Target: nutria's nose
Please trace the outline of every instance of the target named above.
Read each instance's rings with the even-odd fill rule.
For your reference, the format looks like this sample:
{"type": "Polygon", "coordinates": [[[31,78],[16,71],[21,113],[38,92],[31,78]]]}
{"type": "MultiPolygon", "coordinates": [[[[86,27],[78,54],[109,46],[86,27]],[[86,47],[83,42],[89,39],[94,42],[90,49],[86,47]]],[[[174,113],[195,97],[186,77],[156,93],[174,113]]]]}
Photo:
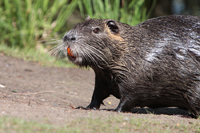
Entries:
{"type": "Polygon", "coordinates": [[[76,40],[76,37],[75,37],[71,35],[64,35],[63,40],[65,41],[63,42],[68,41],[72,41],[76,40]]]}

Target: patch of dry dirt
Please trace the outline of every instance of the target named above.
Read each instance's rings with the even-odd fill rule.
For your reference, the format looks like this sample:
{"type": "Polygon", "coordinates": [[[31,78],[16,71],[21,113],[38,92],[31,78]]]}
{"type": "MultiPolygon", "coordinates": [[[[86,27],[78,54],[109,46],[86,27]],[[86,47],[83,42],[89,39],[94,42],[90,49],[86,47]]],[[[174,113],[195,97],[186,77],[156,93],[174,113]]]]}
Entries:
{"type": "MultiPolygon", "coordinates": [[[[92,70],[81,69],[77,68],[67,68],[45,67],[40,66],[37,62],[28,62],[18,59],[6,56],[4,54],[0,54],[0,105],[1,103],[0,112],[0,116],[8,115],[9,116],[19,117],[27,120],[44,121],[44,119],[53,124],[64,124],[68,121],[78,118],[85,117],[95,117],[102,116],[106,118],[111,115],[115,116],[119,113],[103,110],[94,111],[92,110],[78,110],[71,108],[73,107],[82,106],[86,107],[90,102],[92,96],[94,84],[94,74],[92,70]]],[[[135,113],[123,113],[123,115],[128,116],[140,117],[147,118],[157,119],[167,121],[174,121],[174,119],[180,119],[187,124],[190,121],[196,121],[196,119],[189,118],[187,117],[188,113],[182,110],[174,108],[165,108],[167,109],[147,110],[154,113],[156,115],[147,114],[145,109],[134,109],[133,112],[135,113]],[[179,117],[181,115],[187,116],[185,118],[179,117]]],[[[119,101],[119,100],[113,97],[110,97],[104,101],[105,106],[101,105],[101,109],[115,109],[119,101]]]]}

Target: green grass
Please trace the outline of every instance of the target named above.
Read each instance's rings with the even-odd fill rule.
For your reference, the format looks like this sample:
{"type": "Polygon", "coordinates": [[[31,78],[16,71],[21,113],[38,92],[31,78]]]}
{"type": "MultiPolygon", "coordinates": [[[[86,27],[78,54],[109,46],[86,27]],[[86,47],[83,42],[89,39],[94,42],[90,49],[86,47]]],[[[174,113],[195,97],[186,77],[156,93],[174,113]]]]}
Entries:
{"type": "Polygon", "coordinates": [[[195,132],[200,132],[200,123],[197,122],[190,125],[186,125],[182,122],[170,123],[165,122],[161,120],[160,121],[156,121],[152,119],[138,118],[133,118],[135,117],[130,118],[122,116],[119,116],[115,117],[111,116],[107,119],[104,119],[100,118],[100,117],[96,119],[90,118],[84,119],[86,118],[79,119],[75,121],[73,121],[70,125],[70,127],[74,127],[72,126],[78,127],[82,129],[89,129],[85,131],[88,132],[89,131],[94,132],[94,131],[105,132],[112,132],[116,133],[118,132],[122,133],[133,132],[158,132],[162,133],[164,132],[169,133],[173,131],[178,132],[186,132],[186,133],[190,131],[195,132]]]}
{"type": "Polygon", "coordinates": [[[76,7],[77,5],[77,1],[79,0],[71,0],[73,1],[65,0],[54,1],[50,0],[11,0],[13,1],[7,0],[1,0],[0,3],[0,15],[1,13],[0,20],[0,44],[7,44],[8,46],[24,48],[36,48],[38,40],[47,40],[47,36],[49,38],[53,37],[58,36],[58,32],[65,32],[66,21],[72,13],[76,7]]]}
{"type": "Polygon", "coordinates": [[[33,132],[42,133],[48,133],[52,132],[53,133],[53,132],[58,133],[63,132],[61,131],[66,130],[66,127],[62,127],[62,128],[58,126],[55,126],[47,124],[40,124],[36,122],[30,121],[32,122],[28,122],[22,119],[13,118],[9,117],[1,117],[0,120],[0,132],[5,133],[17,132],[18,133],[35,133],[33,132]]]}
{"type": "Polygon", "coordinates": [[[71,62],[66,59],[68,58],[62,59],[57,59],[54,57],[50,56],[50,55],[47,51],[47,53],[42,52],[44,51],[43,48],[36,50],[33,48],[26,49],[26,48],[21,49],[17,47],[18,48],[10,47],[6,46],[8,45],[0,45],[0,53],[4,53],[4,54],[12,57],[16,57],[27,61],[33,61],[37,62],[43,66],[48,66],[65,67],[76,67],[71,62]]]}
{"type": "Polygon", "coordinates": [[[152,132],[161,133],[182,132],[200,132],[200,125],[199,121],[188,124],[182,123],[184,122],[178,121],[173,123],[169,123],[161,120],[157,121],[143,118],[125,117],[121,115],[116,117],[110,116],[107,118],[102,117],[96,118],[78,118],[63,125],[53,125],[44,123],[40,123],[32,121],[26,121],[22,119],[9,117],[0,117],[0,132],[13,132],[34,133],[34,132],[41,133],[64,133],[69,132],[82,133],[95,132],[116,133],[138,132],[152,132]]]}
{"type": "Polygon", "coordinates": [[[131,25],[135,25],[141,22],[146,20],[150,15],[155,5],[156,1],[157,0],[153,0],[153,2],[151,6],[149,11],[147,13],[147,9],[145,5],[145,0],[124,0],[123,2],[120,0],[105,0],[107,1],[101,0],[80,0],[78,4],[80,11],[80,12],[83,17],[87,15],[88,15],[92,18],[105,19],[111,19],[125,23],[131,25]]]}
{"type": "Polygon", "coordinates": [[[0,20],[0,51],[7,55],[23,59],[29,61],[36,61],[43,65],[48,66],[70,67],[72,64],[65,60],[57,60],[49,55],[45,50],[50,49],[49,45],[44,45],[48,40],[52,39],[58,40],[56,39],[61,39],[63,35],[66,30],[66,22],[74,10],[77,6],[77,0],[61,0],[57,1],[43,0],[15,0],[11,1],[7,0],[0,0],[0,15],[1,13],[0,20]]]}

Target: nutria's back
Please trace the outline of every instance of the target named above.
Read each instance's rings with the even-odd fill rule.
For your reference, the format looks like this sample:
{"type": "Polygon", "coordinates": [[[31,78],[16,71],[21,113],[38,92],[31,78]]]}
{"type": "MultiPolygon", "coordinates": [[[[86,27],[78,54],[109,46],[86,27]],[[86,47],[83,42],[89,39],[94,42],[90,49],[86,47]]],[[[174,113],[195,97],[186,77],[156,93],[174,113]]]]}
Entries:
{"type": "Polygon", "coordinates": [[[65,34],[63,48],[66,54],[71,61],[80,66],[89,66],[94,69],[96,77],[95,80],[95,88],[91,103],[86,109],[99,108],[103,100],[111,94],[120,99],[120,102],[115,111],[129,111],[134,107],[138,106],[142,107],[147,106],[152,108],[173,106],[192,111],[195,116],[199,116],[200,106],[200,17],[192,16],[174,15],[176,16],[168,16],[150,19],[134,27],[129,25],[112,20],[107,19],[105,20],[92,19],[88,18],[82,23],[78,24],[71,30],[65,34]]]}

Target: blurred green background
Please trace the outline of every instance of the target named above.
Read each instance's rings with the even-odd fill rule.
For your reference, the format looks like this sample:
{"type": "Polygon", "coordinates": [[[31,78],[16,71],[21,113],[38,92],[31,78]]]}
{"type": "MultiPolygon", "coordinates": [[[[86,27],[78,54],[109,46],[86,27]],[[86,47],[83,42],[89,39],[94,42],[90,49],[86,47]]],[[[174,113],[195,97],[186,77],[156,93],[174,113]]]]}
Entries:
{"type": "Polygon", "coordinates": [[[200,0],[145,0],[80,0],[0,0],[0,51],[8,55],[15,56],[21,58],[33,60],[37,61],[46,60],[49,62],[54,62],[54,59],[48,57],[49,52],[48,51],[53,45],[62,43],[62,36],[77,23],[84,21],[88,14],[92,18],[104,19],[107,18],[113,19],[122,22],[126,23],[130,25],[135,25],[149,18],[154,17],[165,15],[176,14],[187,14],[196,15],[200,14],[200,0]]]}

